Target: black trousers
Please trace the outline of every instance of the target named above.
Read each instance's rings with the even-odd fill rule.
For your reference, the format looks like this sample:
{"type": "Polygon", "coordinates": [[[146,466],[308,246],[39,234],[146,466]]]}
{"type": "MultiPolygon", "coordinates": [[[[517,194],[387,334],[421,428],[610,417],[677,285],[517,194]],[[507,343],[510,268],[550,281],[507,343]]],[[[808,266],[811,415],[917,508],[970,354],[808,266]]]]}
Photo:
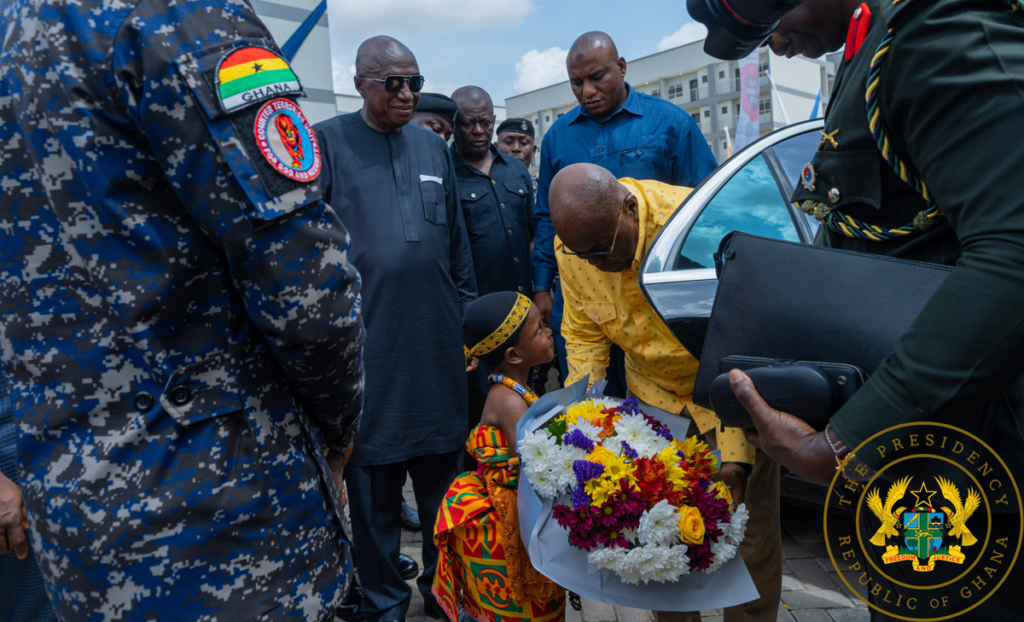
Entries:
{"type": "Polygon", "coordinates": [[[422,530],[422,572],[417,581],[417,587],[425,598],[432,598],[431,589],[439,553],[433,543],[433,533],[439,506],[450,484],[457,474],[461,449],[449,453],[420,456],[403,462],[373,466],[349,466],[344,470],[349,495],[355,557],[364,598],[362,602],[362,613],[367,622],[373,622],[405,619],[413,591],[400,575],[397,565],[401,542],[400,514],[403,490],[407,472],[411,476],[422,530]]]}

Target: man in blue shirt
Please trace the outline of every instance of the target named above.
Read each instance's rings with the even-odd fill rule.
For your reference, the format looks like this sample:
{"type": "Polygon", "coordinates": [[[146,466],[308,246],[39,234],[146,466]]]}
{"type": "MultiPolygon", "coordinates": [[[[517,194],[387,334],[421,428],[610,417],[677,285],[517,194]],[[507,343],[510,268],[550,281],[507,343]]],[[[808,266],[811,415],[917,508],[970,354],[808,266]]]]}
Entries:
{"type": "MultiPolygon", "coordinates": [[[[694,187],[717,166],[701,132],[689,114],[667,101],[634,91],[625,81],[626,62],[607,33],[587,32],[575,41],[567,55],[567,68],[572,90],[580,105],[557,120],[543,138],[536,211],[533,289],[535,299],[555,333],[558,355],[563,377],[567,377],[565,366],[565,343],[559,332],[562,308],[561,293],[555,286],[557,271],[553,242],[555,235],[550,216],[548,193],[552,179],[561,169],[572,164],[584,162],[598,164],[616,176],[658,181],[679,186],[694,187]]],[[[609,374],[609,390],[624,396],[625,384],[621,350],[614,348],[612,357],[619,374],[609,374]]]]}

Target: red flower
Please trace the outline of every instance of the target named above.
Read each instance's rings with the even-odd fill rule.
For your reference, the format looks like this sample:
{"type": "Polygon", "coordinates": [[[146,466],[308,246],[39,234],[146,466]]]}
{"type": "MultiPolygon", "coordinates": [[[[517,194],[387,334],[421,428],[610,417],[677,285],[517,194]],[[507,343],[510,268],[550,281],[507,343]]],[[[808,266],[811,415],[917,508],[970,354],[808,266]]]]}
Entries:
{"type": "Polygon", "coordinates": [[[710,544],[706,543],[699,545],[688,546],[687,553],[690,559],[688,566],[692,570],[705,570],[710,567],[714,557],[710,549],[710,544]]]}
{"type": "Polygon", "coordinates": [[[647,457],[634,461],[636,484],[642,496],[648,507],[652,507],[662,500],[668,500],[672,505],[681,506],[684,498],[683,493],[676,490],[666,478],[664,464],[658,460],[651,460],[647,457]]]}

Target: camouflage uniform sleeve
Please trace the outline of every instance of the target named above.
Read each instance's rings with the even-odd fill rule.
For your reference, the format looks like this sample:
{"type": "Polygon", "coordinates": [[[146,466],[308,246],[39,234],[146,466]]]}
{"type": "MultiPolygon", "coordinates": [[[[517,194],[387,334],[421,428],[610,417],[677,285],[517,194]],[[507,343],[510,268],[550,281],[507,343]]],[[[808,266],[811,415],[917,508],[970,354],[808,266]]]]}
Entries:
{"type": "MultiPolygon", "coordinates": [[[[179,2],[158,0],[140,3],[122,24],[112,54],[112,90],[123,98],[142,150],[156,158],[171,186],[165,200],[180,202],[184,218],[192,218],[227,258],[232,281],[252,323],[263,335],[294,391],[329,442],[342,445],[355,433],[363,404],[363,326],[361,321],[358,271],[348,262],[349,236],[335,213],[322,201],[318,177],[322,162],[314,132],[294,100],[303,93],[298,79],[257,17],[245,3],[222,0],[179,2]]],[[[170,226],[174,223],[146,223],[150,226],[170,226]]]]}

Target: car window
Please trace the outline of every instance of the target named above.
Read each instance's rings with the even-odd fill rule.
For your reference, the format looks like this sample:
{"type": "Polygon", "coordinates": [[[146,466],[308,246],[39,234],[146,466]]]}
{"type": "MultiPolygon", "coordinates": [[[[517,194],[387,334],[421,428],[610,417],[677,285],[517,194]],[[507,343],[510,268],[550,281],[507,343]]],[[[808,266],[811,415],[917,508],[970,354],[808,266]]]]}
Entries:
{"type": "MultiPolygon", "coordinates": [[[[804,165],[810,161],[817,150],[822,135],[818,130],[798,135],[775,145],[772,149],[779,160],[793,188],[799,187],[801,173],[804,165]]],[[[816,231],[820,223],[811,216],[804,214],[812,231],[816,231]]]]}
{"type": "Polygon", "coordinates": [[[759,155],[736,173],[718,192],[705,208],[690,230],[671,269],[684,270],[714,267],[713,255],[717,250],[721,239],[731,231],[742,231],[762,236],[799,242],[798,235],[785,202],[763,156],[759,155]]]}
{"type": "Polygon", "coordinates": [[[817,150],[821,135],[817,130],[798,135],[776,144],[772,148],[782,165],[793,188],[798,187],[803,166],[810,161],[817,150]]]}

